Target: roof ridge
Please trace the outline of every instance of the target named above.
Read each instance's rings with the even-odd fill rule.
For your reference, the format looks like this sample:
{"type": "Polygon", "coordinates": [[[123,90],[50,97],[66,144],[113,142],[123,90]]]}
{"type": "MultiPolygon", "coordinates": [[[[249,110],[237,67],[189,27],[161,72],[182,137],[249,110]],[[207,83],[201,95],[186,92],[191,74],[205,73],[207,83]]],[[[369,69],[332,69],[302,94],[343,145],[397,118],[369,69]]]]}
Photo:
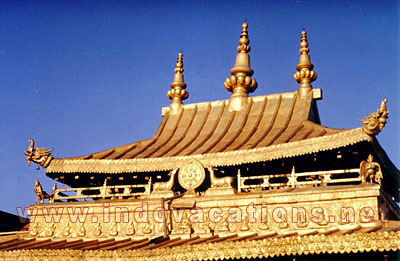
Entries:
{"type": "MultiPolygon", "coordinates": [[[[197,106],[201,107],[202,106],[212,105],[217,105],[221,103],[229,104],[229,99],[219,99],[221,100],[207,101],[194,103],[190,103],[182,104],[182,108],[186,108],[185,109],[197,106]]],[[[267,97],[284,96],[282,97],[294,95],[298,92],[296,91],[289,91],[291,92],[287,92],[268,94],[260,95],[248,97],[248,99],[252,99],[254,101],[252,102],[264,99],[267,97]]],[[[313,89],[312,95],[312,99],[321,99],[321,89],[313,89]]],[[[164,116],[169,110],[170,112],[170,107],[168,106],[164,106],[166,107],[162,107],[162,111],[161,115],[164,116]]]]}

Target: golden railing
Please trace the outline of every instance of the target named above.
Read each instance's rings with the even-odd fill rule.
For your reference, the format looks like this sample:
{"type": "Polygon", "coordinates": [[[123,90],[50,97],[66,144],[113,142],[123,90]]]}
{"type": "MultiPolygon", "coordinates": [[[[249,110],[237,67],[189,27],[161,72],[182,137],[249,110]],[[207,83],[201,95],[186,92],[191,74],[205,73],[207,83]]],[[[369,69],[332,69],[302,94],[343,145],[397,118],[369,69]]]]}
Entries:
{"type": "Polygon", "coordinates": [[[238,185],[237,190],[240,192],[247,192],[257,188],[264,189],[292,188],[313,185],[324,185],[338,183],[342,183],[361,182],[360,172],[359,168],[351,169],[333,170],[296,173],[293,168],[292,172],[289,174],[275,174],[269,175],[247,176],[243,177],[238,171],[238,185]],[[354,174],[355,177],[349,177],[349,174],[354,174]]]}
{"type": "Polygon", "coordinates": [[[77,201],[77,199],[84,199],[82,200],[91,199],[104,199],[125,198],[138,197],[150,194],[151,190],[151,178],[147,184],[123,185],[112,185],[108,186],[106,180],[103,186],[99,187],[70,188],[60,189],[56,189],[52,198],[49,202],[51,203],[64,200],[69,201],[77,201]],[[74,195],[68,195],[64,193],[74,192],[74,195]],[[133,191],[138,189],[143,191],[133,191]]]}
{"type": "MultiPolygon", "coordinates": [[[[237,192],[249,192],[255,189],[269,190],[283,188],[292,188],[317,185],[316,186],[341,183],[352,183],[361,182],[360,172],[359,168],[351,169],[333,170],[296,173],[293,167],[291,174],[279,174],[248,176],[241,176],[239,170],[237,177],[237,192]]],[[[80,200],[94,199],[137,198],[150,195],[151,191],[151,179],[149,179],[147,184],[123,185],[107,185],[107,179],[103,186],[97,187],[55,189],[49,202],[75,201],[80,200]],[[74,193],[72,196],[65,193],[74,193]]]]}

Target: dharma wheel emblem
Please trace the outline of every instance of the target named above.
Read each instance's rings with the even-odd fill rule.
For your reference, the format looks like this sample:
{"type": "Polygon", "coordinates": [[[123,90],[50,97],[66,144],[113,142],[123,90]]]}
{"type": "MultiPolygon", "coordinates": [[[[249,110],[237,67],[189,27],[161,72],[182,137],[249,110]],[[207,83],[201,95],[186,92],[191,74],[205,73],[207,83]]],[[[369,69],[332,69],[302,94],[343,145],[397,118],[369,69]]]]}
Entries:
{"type": "Polygon", "coordinates": [[[190,193],[194,193],[192,192],[201,185],[205,179],[205,172],[204,168],[200,162],[196,161],[192,161],[192,162],[183,166],[179,172],[178,177],[179,184],[190,193]]]}

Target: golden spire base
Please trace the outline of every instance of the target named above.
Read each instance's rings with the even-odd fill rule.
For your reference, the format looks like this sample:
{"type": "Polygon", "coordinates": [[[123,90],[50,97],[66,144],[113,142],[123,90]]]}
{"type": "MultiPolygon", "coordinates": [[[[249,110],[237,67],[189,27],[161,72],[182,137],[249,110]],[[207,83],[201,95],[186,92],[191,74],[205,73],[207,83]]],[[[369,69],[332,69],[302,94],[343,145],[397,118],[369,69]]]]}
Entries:
{"type": "Polygon", "coordinates": [[[251,41],[248,38],[247,28],[248,26],[245,21],[242,26],[242,31],[241,36],[239,40],[239,45],[237,48],[238,52],[235,63],[234,67],[230,70],[231,76],[226,79],[224,83],[225,88],[232,93],[229,103],[229,111],[238,111],[242,109],[248,101],[248,94],[253,92],[257,88],[257,84],[256,80],[251,78],[254,72],[250,67],[250,58],[248,54],[250,51],[250,46],[248,45],[251,41]]]}
{"type": "Polygon", "coordinates": [[[240,111],[241,109],[245,107],[245,106],[248,102],[248,94],[245,92],[241,90],[238,91],[232,94],[231,98],[229,100],[228,106],[230,111],[240,111]]]}
{"type": "Polygon", "coordinates": [[[171,91],[170,89],[167,93],[167,97],[172,100],[171,101],[170,108],[170,114],[174,114],[178,113],[181,109],[182,105],[182,100],[184,100],[188,98],[189,97],[189,93],[185,90],[186,86],[184,82],[183,70],[183,55],[181,51],[178,55],[178,57],[175,69],[175,73],[173,81],[170,86],[171,86],[171,91]]]}
{"type": "Polygon", "coordinates": [[[300,84],[298,91],[299,97],[305,97],[312,89],[311,83],[317,79],[317,73],[313,70],[314,66],[311,62],[308,53],[309,51],[307,39],[307,32],[303,29],[301,38],[300,47],[301,47],[299,51],[300,53],[299,63],[296,67],[297,71],[294,75],[294,79],[300,84]]]}

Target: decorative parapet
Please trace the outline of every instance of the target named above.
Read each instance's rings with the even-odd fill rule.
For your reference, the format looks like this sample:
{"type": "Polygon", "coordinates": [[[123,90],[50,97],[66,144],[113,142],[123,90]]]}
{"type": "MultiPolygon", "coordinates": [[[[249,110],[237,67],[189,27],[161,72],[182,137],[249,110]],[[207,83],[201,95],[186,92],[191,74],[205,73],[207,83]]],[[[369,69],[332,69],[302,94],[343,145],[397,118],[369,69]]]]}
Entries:
{"type": "Polygon", "coordinates": [[[34,162],[43,167],[46,168],[48,167],[53,157],[50,153],[55,149],[46,149],[38,147],[35,148],[34,140],[33,139],[29,139],[30,145],[27,151],[23,151],[26,156],[26,160],[29,166],[30,166],[31,162],[34,162]]]}
{"type": "Polygon", "coordinates": [[[197,236],[207,236],[210,229],[220,236],[243,235],[243,232],[264,235],[272,232],[284,234],[294,231],[304,233],[310,230],[324,230],[340,226],[366,226],[370,226],[379,220],[379,207],[377,203],[380,192],[380,186],[373,184],[363,184],[343,187],[330,186],[288,191],[254,192],[252,194],[240,193],[230,195],[214,194],[202,196],[191,195],[180,197],[175,197],[170,204],[160,198],[134,199],[70,202],[33,205],[29,207],[28,213],[32,217],[29,232],[29,238],[48,239],[79,239],[85,230],[85,239],[104,240],[112,236],[124,237],[129,236],[134,240],[149,239],[168,235],[172,238],[189,238],[197,236]]]}
{"type": "Polygon", "coordinates": [[[105,181],[103,186],[99,187],[92,187],[70,188],[65,188],[57,189],[54,185],[51,200],[49,203],[56,201],[58,202],[63,201],[72,201],[94,199],[92,200],[102,199],[127,198],[135,198],[146,197],[150,195],[151,189],[151,177],[146,184],[120,185],[113,185],[107,186],[107,178],[105,181]],[[140,192],[136,192],[135,189],[139,189],[140,192]]]}
{"type": "Polygon", "coordinates": [[[355,175],[360,173],[360,169],[342,169],[323,171],[317,171],[296,173],[294,166],[290,174],[255,175],[244,177],[238,175],[238,191],[247,192],[257,190],[268,190],[284,188],[292,188],[310,186],[325,186],[329,184],[332,185],[336,183],[340,183],[344,184],[348,183],[361,182],[363,173],[355,177],[349,177],[349,174],[355,175]],[[281,181],[283,179],[288,181],[281,181]]]}
{"type": "Polygon", "coordinates": [[[386,102],[387,104],[387,99],[383,99],[380,107],[377,111],[373,113],[361,120],[359,120],[365,124],[362,126],[362,130],[369,135],[374,136],[372,135],[377,135],[381,132],[385,125],[386,124],[389,112],[387,109],[386,102]]]}

